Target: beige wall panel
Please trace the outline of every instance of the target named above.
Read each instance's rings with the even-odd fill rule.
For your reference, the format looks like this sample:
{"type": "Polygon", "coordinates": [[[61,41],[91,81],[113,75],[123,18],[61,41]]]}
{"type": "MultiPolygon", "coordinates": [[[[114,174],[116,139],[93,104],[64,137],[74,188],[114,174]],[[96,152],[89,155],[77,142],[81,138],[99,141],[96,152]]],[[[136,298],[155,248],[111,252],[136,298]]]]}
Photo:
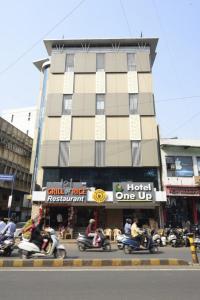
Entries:
{"type": "Polygon", "coordinates": [[[141,115],[155,115],[154,99],[152,94],[150,93],[142,93],[138,94],[138,113],[141,115]]]}
{"type": "Polygon", "coordinates": [[[85,117],[73,117],[72,120],[72,139],[75,140],[95,140],[95,118],[93,117],[83,118],[85,117]]]}
{"type": "Polygon", "coordinates": [[[72,115],[77,116],[93,116],[95,115],[96,107],[96,94],[89,93],[81,94],[77,94],[77,93],[73,95],[72,100],[72,115]]]}
{"type": "Polygon", "coordinates": [[[71,141],[70,144],[70,154],[69,165],[70,167],[75,166],[79,167],[80,166],[94,166],[95,164],[95,142],[93,141],[71,141]]]}
{"type": "Polygon", "coordinates": [[[105,85],[105,72],[96,72],[96,93],[99,94],[104,94],[106,92],[105,85]]]}
{"type": "Polygon", "coordinates": [[[131,152],[131,145],[130,141],[126,140],[128,141],[120,140],[122,141],[108,141],[107,139],[106,144],[106,149],[105,162],[105,166],[130,166],[132,165],[131,152]]]}
{"type": "Polygon", "coordinates": [[[106,85],[107,93],[128,93],[128,85],[127,74],[113,74],[110,73],[106,74],[106,85]]]}
{"type": "Polygon", "coordinates": [[[74,72],[66,72],[64,75],[64,79],[63,94],[73,94],[74,88],[74,72]]]}
{"type": "Polygon", "coordinates": [[[137,72],[135,71],[130,71],[127,73],[128,83],[128,93],[138,93],[138,81],[137,72]]]}
{"type": "Polygon", "coordinates": [[[110,140],[129,140],[130,136],[129,129],[129,118],[127,117],[107,117],[106,124],[107,122],[107,139],[110,140]]]}
{"type": "Polygon", "coordinates": [[[130,131],[130,140],[141,140],[141,129],[140,116],[138,115],[130,115],[129,119],[130,131]]]}
{"type": "Polygon", "coordinates": [[[63,98],[63,94],[48,94],[47,98],[46,111],[46,115],[50,117],[53,116],[61,116],[62,114],[62,108],[63,98]]]}
{"type": "Polygon", "coordinates": [[[87,73],[87,72],[91,73],[95,73],[96,71],[96,53],[85,53],[81,52],[83,53],[76,53],[74,59],[74,72],[79,73],[87,73]]]}
{"type": "Polygon", "coordinates": [[[129,114],[129,97],[128,93],[113,93],[111,94],[106,94],[105,109],[106,115],[115,116],[128,116],[129,114]]]}
{"type": "Polygon", "coordinates": [[[155,167],[153,166],[158,167],[159,165],[159,157],[158,148],[158,144],[157,140],[147,140],[141,142],[141,166],[144,167],[150,167],[148,166],[155,167]]]}
{"type": "Polygon", "coordinates": [[[138,73],[138,78],[139,88],[139,92],[142,93],[152,93],[153,89],[152,84],[152,74],[150,73],[138,73]]]}
{"type": "Polygon", "coordinates": [[[37,179],[37,184],[39,184],[42,188],[43,184],[43,180],[44,170],[43,168],[39,168],[38,170],[37,179]]]}
{"type": "Polygon", "coordinates": [[[96,74],[75,74],[75,93],[96,93],[96,74]]]}
{"type": "Polygon", "coordinates": [[[111,52],[113,53],[106,53],[105,58],[105,71],[108,72],[127,72],[127,54],[125,53],[117,52],[119,53],[115,53],[111,52]]]}
{"type": "Polygon", "coordinates": [[[100,141],[104,141],[106,137],[105,136],[105,115],[96,115],[95,118],[95,140],[100,141]]]}
{"type": "Polygon", "coordinates": [[[44,128],[43,139],[44,141],[49,140],[49,141],[54,140],[59,140],[60,132],[60,122],[61,118],[52,117],[48,117],[46,118],[45,119],[44,128]]]}
{"type": "Polygon", "coordinates": [[[59,141],[57,140],[55,141],[47,141],[42,144],[41,149],[40,166],[45,167],[45,166],[54,167],[54,166],[56,167],[58,166],[59,148],[59,141]]]}
{"type": "Polygon", "coordinates": [[[154,117],[141,117],[141,127],[142,135],[142,139],[156,139],[158,138],[157,133],[157,127],[156,118],[154,117]]]}
{"type": "Polygon", "coordinates": [[[71,137],[71,115],[62,115],[60,125],[60,135],[59,140],[62,141],[69,141],[71,137]]]}
{"type": "Polygon", "coordinates": [[[48,94],[61,93],[62,95],[63,91],[64,79],[64,75],[60,74],[49,74],[48,86],[47,91],[48,94]]]}
{"type": "Polygon", "coordinates": [[[143,51],[138,51],[136,54],[136,61],[137,71],[140,72],[150,72],[151,68],[150,67],[150,53],[146,51],[144,52],[145,51],[141,52],[143,51]]]}
{"type": "Polygon", "coordinates": [[[65,72],[65,68],[66,54],[64,53],[60,53],[62,54],[52,54],[51,59],[51,65],[50,69],[51,73],[63,73],[65,72]]]}

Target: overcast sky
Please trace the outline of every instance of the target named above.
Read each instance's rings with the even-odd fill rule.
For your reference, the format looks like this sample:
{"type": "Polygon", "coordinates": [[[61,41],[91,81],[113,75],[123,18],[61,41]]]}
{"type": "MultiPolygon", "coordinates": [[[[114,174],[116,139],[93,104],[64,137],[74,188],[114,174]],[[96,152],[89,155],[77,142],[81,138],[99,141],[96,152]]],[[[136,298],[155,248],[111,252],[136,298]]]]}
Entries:
{"type": "Polygon", "coordinates": [[[153,69],[155,98],[157,117],[162,137],[200,138],[200,131],[199,127],[200,115],[200,17],[200,0],[109,0],[83,0],[79,8],[75,11],[50,33],[45,35],[75,7],[79,4],[80,0],[9,0],[5,1],[0,0],[1,5],[0,16],[0,32],[1,40],[0,55],[1,59],[0,66],[0,111],[5,109],[16,108],[35,105],[39,89],[39,71],[33,66],[32,61],[48,56],[42,41],[43,37],[51,39],[68,38],[101,37],[139,37],[142,31],[143,37],[158,37],[159,41],[157,51],[157,55],[153,69]]]}

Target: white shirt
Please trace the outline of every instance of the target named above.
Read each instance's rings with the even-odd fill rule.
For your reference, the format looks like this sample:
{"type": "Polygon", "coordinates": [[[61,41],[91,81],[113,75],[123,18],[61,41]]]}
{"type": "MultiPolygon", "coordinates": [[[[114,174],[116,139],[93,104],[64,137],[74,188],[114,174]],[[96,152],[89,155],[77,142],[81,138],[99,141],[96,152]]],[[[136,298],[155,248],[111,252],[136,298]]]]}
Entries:
{"type": "Polygon", "coordinates": [[[62,216],[63,215],[59,214],[57,216],[57,222],[61,223],[63,220],[62,216]]]}
{"type": "Polygon", "coordinates": [[[6,226],[6,223],[4,221],[0,221],[0,234],[6,226]]]}

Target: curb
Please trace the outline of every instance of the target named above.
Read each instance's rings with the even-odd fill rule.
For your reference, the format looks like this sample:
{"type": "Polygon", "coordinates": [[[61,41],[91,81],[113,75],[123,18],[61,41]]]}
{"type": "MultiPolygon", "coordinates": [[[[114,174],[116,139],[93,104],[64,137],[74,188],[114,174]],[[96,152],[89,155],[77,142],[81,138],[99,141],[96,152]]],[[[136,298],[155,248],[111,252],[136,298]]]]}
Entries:
{"type": "Polygon", "coordinates": [[[189,262],[183,260],[175,259],[150,259],[146,260],[134,259],[129,260],[119,259],[113,259],[109,260],[103,259],[94,259],[90,260],[84,259],[64,259],[66,260],[60,259],[29,259],[25,260],[21,259],[10,260],[6,260],[0,259],[0,268],[6,267],[6,268],[10,267],[14,268],[19,267],[72,267],[107,267],[107,266],[111,267],[128,266],[184,266],[189,265],[189,262]]]}

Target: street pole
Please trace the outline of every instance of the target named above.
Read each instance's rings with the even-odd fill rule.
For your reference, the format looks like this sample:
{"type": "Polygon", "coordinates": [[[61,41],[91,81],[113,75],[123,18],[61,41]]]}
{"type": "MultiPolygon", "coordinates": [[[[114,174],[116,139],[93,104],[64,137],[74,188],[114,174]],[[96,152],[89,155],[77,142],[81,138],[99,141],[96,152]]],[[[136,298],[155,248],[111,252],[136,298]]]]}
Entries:
{"type": "Polygon", "coordinates": [[[10,200],[11,199],[9,204],[8,211],[8,220],[10,217],[11,213],[12,199],[13,195],[14,183],[14,176],[13,178],[11,188],[11,193],[10,198],[11,196],[10,200]]]}

